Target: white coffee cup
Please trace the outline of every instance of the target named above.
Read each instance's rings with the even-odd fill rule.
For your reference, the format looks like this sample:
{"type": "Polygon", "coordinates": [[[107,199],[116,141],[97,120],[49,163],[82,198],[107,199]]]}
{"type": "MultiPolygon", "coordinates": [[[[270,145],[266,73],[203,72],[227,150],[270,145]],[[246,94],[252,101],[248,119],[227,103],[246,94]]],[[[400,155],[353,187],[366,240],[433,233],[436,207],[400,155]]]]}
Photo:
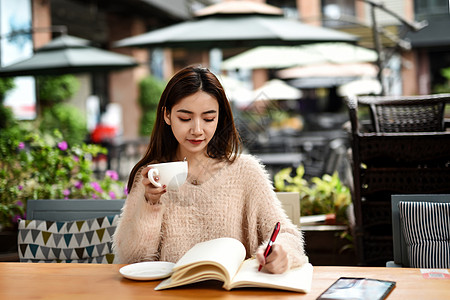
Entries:
{"type": "Polygon", "coordinates": [[[148,172],[148,177],[150,181],[154,186],[161,187],[165,185],[168,189],[172,190],[176,190],[186,181],[188,170],[188,166],[187,161],[179,161],[175,162],[171,162],[148,165],[152,168],[148,172]],[[155,176],[159,176],[159,180],[157,183],[154,179],[155,176]]]}

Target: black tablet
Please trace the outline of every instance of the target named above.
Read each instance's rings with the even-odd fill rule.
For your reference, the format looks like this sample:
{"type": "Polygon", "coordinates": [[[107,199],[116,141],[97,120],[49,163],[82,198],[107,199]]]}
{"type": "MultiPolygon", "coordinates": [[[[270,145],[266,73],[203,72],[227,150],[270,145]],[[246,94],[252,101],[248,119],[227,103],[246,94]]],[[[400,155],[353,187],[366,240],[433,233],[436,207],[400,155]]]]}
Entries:
{"type": "Polygon", "coordinates": [[[316,299],[321,300],[334,300],[338,299],[355,300],[380,300],[385,299],[395,286],[396,282],[390,281],[366,278],[340,277],[326,290],[316,299]]]}

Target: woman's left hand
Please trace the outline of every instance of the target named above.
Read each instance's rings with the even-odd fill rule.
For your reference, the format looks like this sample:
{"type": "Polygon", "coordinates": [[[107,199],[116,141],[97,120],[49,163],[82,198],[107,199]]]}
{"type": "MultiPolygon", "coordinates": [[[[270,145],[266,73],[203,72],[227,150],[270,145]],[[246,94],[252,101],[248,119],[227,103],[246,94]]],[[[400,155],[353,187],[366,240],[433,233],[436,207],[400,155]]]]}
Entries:
{"type": "Polygon", "coordinates": [[[273,243],[271,253],[265,259],[264,256],[265,246],[260,246],[256,253],[256,257],[258,261],[265,269],[271,273],[276,274],[280,274],[286,272],[289,268],[289,261],[287,253],[283,248],[281,244],[273,243]]]}

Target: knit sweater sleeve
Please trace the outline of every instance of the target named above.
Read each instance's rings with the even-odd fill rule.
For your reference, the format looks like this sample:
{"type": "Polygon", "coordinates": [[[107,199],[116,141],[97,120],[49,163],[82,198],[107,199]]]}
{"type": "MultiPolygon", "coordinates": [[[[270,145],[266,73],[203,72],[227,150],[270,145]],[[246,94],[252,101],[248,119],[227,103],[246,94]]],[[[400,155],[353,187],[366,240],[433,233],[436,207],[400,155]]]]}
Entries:
{"type": "Polygon", "coordinates": [[[119,223],[113,236],[113,250],[117,258],[119,263],[133,263],[143,261],[151,261],[158,260],[158,251],[161,237],[160,236],[162,219],[165,207],[161,204],[151,205],[145,201],[144,193],[145,189],[142,183],[142,176],[139,170],[136,174],[134,182],[121,213],[119,223]]]}
{"type": "Polygon", "coordinates": [[[260,241],[259,247],[266,247],[268,240],[269,240],[276,222],[280,221],[281,225],[280,232],[275,243],[281,244],[288,254],[289,263],[291,268],[298,267],[308,262],[308,258],[305,254],[304,249],[304,244],[302,232],[297,228],[287,216],[283,209],[280,201],[277,197],[268,174],[263,165],[253,157],[249,156],[245,165],[248,175],[251,180],[247,180],[247,193],[246,197],[249,202],[249,212],[250,210],[249,222],[251,228],[252,220],[256,220],[255,228],[260,241]]]}

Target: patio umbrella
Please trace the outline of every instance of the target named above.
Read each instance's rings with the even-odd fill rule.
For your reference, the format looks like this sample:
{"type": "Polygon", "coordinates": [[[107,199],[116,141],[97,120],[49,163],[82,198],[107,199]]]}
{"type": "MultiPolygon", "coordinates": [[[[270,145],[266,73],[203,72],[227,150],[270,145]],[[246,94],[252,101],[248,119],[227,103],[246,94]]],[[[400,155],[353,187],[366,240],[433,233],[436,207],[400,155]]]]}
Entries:
{"type": "Polygon", "coordinates": [[[254,100],[253,96],[253,92],[250,88],[246,87],[244,82],[238,80],[232,77],[221,74],[222,75],[218,75],[218,78],[224,88],[226,93],[229,100],[234,102],[235,104],[240,105],[246,104],[254,100]]]}
{"type": "Polygon", "coordinates": [[[382,90],[380,82],[376,79],[368,78],[364,78],[355,80],[342,85],[338,87],[337,92],[339,96],[346,97],[361,95],[369,95],[373,94],[376,95],[380,95],[382,90]]]}
{"type": "Polygon", "coordinates": [[[283,79],[294,78],[317,77],[371,77],[376,78],[378,71],[377,65],[370,63],[354,63],[338,64],[326,63],[324,64],[319,64],[304,66],[294,67],[282,70],[281,70],[276,73],[278,77],[283,79]]]}
{"type": "Polygon", "coordinates": [[[134,58],[124,55],[89,46],[90,42],[87,40],[67,35],[61,35],[36,51],[33,56],[29,58],[10,65],[0,69],[0,77],[30,76],[45,75],[54,75],[93,72],[94,71],[98,72],[114,70],[125,68],[134,67],[138,65],[134,58]]]}
{"type": "Polygon", "coordinates": [[[304,51],[301,46],[259,46],[234,56],[223,61],[221,65],[221,70],[250,69],[277,69],[290,67],[300,65],[305,65],[321,63],[324,61],[323,57],[317,53],[304,51]]]}
{"type": "Polygon", "coordinates": [[[210,49],[215,48],[221,48],[252,47],[262,45],[295,45],[318,42],[357,42],[356,36],[323,27],[307,25],[295,19],[283,17],[279,9],[270,5],[259,3],[250,3],[246,1],[225,1],[206,8],[198,13],[196,19],[184,22],[117,41],[114,45],[118,47],[132,46],[137,47],[173,47],[210,49]]]}
{"type": "Polygon", "coordinates": [[[374,62],[378,59],[375,51],[347,43],[339,42],[336,43],[328,42],[326,43],[317,43],[299,46],[260,46],[244,52],[223,61],[221,68],[222,70],[245,69],[257,69],[261,68],[268,69],[277,69],[298,66],[304,66],[328,63],[341,64],[368,62],[374,62]]]}
{"type": "Polygon", "coordinates": [[[283,81],[278,79],[272,79],[264,84],[263,86],[255,90],[254,91],[254,100],[295,100],[301,98],[302,94],[300,90],[289,85],[283,81]]]}

